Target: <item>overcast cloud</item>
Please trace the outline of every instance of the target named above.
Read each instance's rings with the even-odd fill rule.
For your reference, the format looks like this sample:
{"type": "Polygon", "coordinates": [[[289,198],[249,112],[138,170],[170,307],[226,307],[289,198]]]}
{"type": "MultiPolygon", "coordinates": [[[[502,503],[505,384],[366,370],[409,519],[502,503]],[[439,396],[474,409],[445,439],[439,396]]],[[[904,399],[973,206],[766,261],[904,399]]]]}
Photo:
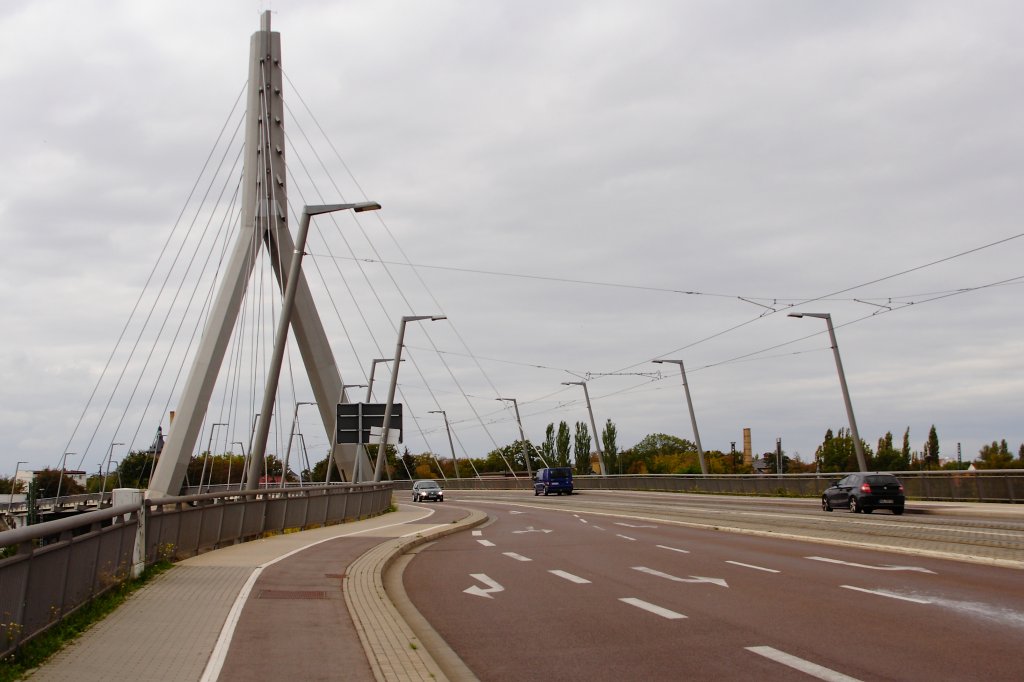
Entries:
{"type": "MultiPolygon", "coordinates": [[[[427,411],[447,409],[461,447],[476,457],[519,436],[495,393],[519,398],[528,437],[538,443],[548,422],[586,420],[581,390],[560,383],[588,377],[597,422],[613,419],[626,448],[654,431],[692,438],[678,373],[648,361],[659,356],[685,359],[704,447],[726,451],[752,427],[756,452],[772,451],[779,436],[787,452],[810,460],[826,429],[846,426],[846,416],[823,322],[786,317],[790,304],[805,312],[832,312],[861,435],[872,447],[887,430],[920,448],[934,423],[944,456],[974,457],[982,444],[1006,437],[1014,451],[1024,440],[1024,323],[1020,310],[1024,239],[949,258],[1021,234],[1024,170],[1024,7],[1015,2],[588,2],[273,2],[273,29],[282,34],[290,142],[302,147],[298,121],[308,107],[358,182],[356,187],[329,147],[319,147],[346,200],[370,197],[385,206],[347,246],[314,235],[309,249],[318,268],[361,275],[366,310],[316,294],[347,383],[364,383],[369,359],[394,352],[394,323],[402,314],[445,312],[452,322],[410,327],[405,340],[428,384],[407,365],[399,379],[420,427],[404,434],[409,450],[448,452],[442,423],[427,411]],[[354,257],[431,267],[383,266],[354,257]],[[941,293],[1005,283],[934,300],[941,293]]],[[[165,417],[162,396],[144,414],[138,407],[153,387],[115,397],[102,425],[95,420],[110,391],[102,387],[78,429],[79,418],[205,161],[245,84],[249,42],[268,3],[11,1],[0,4],[0,119],[7,143],[0,171],[0,313],[6,332],[0,340],[0,475],[10,475],[19,459],[34,467],[57,466],[65,447],[94,472],[114,440],[145,448],[165,417]]],[[[316,158],[302,148],[290,151],[293,206],[301,204],[297,161],[316,158]]],[[[303,422],[312,456],[327,447],[322,428],[303,422]]],[[[246,439],[250,416],[231,426],[232,440],[246,439]]],[[[316,124],[306,116],[302,132],[316,138],[316,124]]]]}

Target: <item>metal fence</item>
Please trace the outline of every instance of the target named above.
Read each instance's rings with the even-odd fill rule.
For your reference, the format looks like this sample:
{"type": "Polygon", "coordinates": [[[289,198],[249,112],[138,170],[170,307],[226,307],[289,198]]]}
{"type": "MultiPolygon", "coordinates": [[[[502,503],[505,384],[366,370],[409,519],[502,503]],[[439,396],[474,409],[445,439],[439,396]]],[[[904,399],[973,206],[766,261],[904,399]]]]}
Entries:
{"type": "MultiPolygon", "coordinates": [[[[845,473],[771,475],[759,474],[689,475],[612,475],[603,477],[594,475],[574,476],[574,486],[578,489],[636,490],[747,495],[816,497],[835,480],[842,477],[845,473]]],[[[892,472],[901,479],[908,499],[939,501],[963,501],[1005,503],[1024,503],[1024,470],[941,471],[923,472],[892,472]]],[[[477,478],[450,478],[443,482],[445,488],[457,490],[490,490],[509,489],[532,490],[532,481],[524,475],[516,477],[488,476],[477,478]]],[[[405,490],[411,487],[410,481],[398,481],[395,488],[405,490]]]]}
{"type": "Polygon", "coordinates": [[[117,504],[113,507],[0,533],[0,659],[48,629],[86,603],[126,580],[144,564],[149,565],[163,559],[178,559],[289,529],[308,529],[382,513],[391,506],[392,485],[388,483],[322,486],[245,492],[214,493],[144,501],[140,504],[117,504]]]}

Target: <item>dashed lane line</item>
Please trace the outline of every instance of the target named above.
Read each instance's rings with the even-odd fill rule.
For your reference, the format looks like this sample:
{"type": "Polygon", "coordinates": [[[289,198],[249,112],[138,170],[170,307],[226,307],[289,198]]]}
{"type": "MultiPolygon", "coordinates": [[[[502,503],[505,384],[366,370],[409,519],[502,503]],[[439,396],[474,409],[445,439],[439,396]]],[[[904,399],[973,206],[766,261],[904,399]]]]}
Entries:
{"type": "Polygon", "coordinates": [[[635,538],[621,534],[616,534],[616,537],[631,541],[636,541],[636,538],[635,538]]]}
{"type": "Polygon", "coordinates": [[[511,558],[521,562],[529,562],[533,560],[529,558],[514,552],[504,552],[503,555],[511,558]]]}
{"type": "Polygon", "coordinates": [[[659,544],[655,547],[663,549],[680,553],[691,553],[687,550],[659,544]]]}
{"type": "Polygon", "coordinates": [[[746,650],[782,664],[816,678],[828,682],[860,682],[857,679],[773,648],[768,646],[757,646],[753,647],[746,647],[746,650]]]}
{"type": "Polygon", "coordinates": [[[561,570],[549,570],[549,572],[568,581],[578,584],[590,584],[591,581],[561,570]]]}
{"type": "Polygon", "coordinates": [[[488,547],[494,547],[495,543],[485,539],[478,539],[477,542],[483,546],[488,547]]]}
{"type": "Polygon", "coordinates": [[[621,598],[618,600],[670,620],[683,619],[687,618],[687,616],[639,599],[631,598],[621,598]]]}
{"type": "Polygon", "coordinates": [[[726,560],[726,563],[734,565],[753,569],[766,572],[775,573],[780,573],[780,571],[778,570],[740,562],[730,560],[726,560]]]}
{"type": "Polygon", "coordinates": [[[840,587],[851,590],[904,601],[920,604],[931,604],[931,601],[912,597],[908,597],[885,591],[867,589],[849,585],[840,585],[840,587]]]}

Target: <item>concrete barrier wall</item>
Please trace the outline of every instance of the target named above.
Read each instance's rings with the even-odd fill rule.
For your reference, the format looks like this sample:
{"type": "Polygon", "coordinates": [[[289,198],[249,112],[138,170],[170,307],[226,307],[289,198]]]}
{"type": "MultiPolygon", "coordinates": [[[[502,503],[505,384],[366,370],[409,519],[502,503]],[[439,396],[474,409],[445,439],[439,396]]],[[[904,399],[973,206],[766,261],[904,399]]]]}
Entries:
{"type": "MultiPolygon", "coordinates": [[[[604,477],[590,475],[573,477],[576,489],[635,490],[751,495],[816,497],[836,479],[843,477],[844,473],[826,474],[788,474],[781,476],[757,474],[715,475],[612,475],[604,477]]],[[[909,499],[944,501],[967,501],[1005,503],[1024,503],[1024,470],[980,470],[974,471],[891,472],[900,478],[909,499]]],[[[456,490],[532,490],[532,482],[523,475],[516,477],[449,478],[441,483],[446,488],[456,490]]],[[[410,481],[395,481],[395,489],[407,490],[412,487],[410,481]]]]}
{"type": "Polygon", "coordinates": [[[141,564],[132,566],[137,544],[145,549],[146,566],[163,559],[176,559],[288,529],[306,529],[383,513],[391,506],[392,484],[340,485],[207,494],[144,501],[140,504],[120,505],[0,533],[0,658],[6,656],[89,601],[127,580],[141,564]]]}

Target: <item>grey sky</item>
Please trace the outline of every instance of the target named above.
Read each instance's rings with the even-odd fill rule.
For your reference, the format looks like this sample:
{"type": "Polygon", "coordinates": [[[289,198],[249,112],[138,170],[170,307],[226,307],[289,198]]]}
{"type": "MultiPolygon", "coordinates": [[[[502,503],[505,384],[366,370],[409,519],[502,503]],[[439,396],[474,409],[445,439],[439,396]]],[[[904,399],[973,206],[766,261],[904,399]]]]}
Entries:
{"type": "MultiPolygon", "coordinates": [[[[597,422],[615,421],[624,447],[655,431],[692,438],[677,374],[662,365],[666,380],[597,374],[659,371],[646,361],[662,355],[686,360],[704,447],[725,450],[750,426],[758,453],[783,445],[808,460],[826,429],[847,423],[825,334],[738,361],[721,363],[825,330],[818,320],[786,318],[787,305],[844,290],[1022,233],[1024,9],[1012,2],[640,2],[297,2],[272,4],[274,29],[282,33],[288,105],[299,120],[307,104],[367,195],[385,206],[380,216],[412,264],[630,285],[612,287],[423,268],[424,292],[409,267],[392,266],[408,307],[379,263],[362,263],[387,308],[366,312],[372,332],[343,312],[360,364],[394,348],[393,321],[403,314],[443,312],[451,319],[428,330],[451,370],[433,356],[423,330],[410,328],[406,342],[430,380],[432,395],[406,366],[400,378],[424,431],[405,434],[411,451],[448,451],[432,409],[447,409],[461,443],[475,456],[518,436],[492,389],[520,400],[528,437],[539,442],[547,422],[585,420],[581,391],[559,383],[589,372],[597,422]],[[462,354],[461,336],[488,375],[462,354]]],[[[132,307],[245,80],[248,43],[266,3],[15,1],[0,5],[0,86],[5,94],[0,123],[8,133],[0,196],[0,309],[6,332],[0,342],[0,474],[9,475],[18,459],[37,466],[56,465],[132,307]]],[[[909,429],[916,450],[935,423],[945,457],[961,442],[968,460],[987,442],[1006,437],[1014,451],[1024,439],[1020,281],[927,302],[938,294],[1024,277],[1024,238],[798,307],[833,314],[862,437],[873,447],[881,434],[909,429]],[[915,305],[842,326],[878,311],[913,301],[915,305]]],[[[404,260],[376,218],[360,222],[375,244],[354,239],[356,258],[404,260]]],[[[93,472],[112,441],[135,432],[134,412],[118,437],[102,426],[83,463],[93,472]]],[[[364,382],[363,375],[338,324],[330,329],[347,382],[364,382]]],[[[363,198],[336,161],[328,162],[349,199],[363,198]]],[[[143,420],[139,448],[164,417],[157,410],[143,420]]],[[[322,451],[326,436],[304,423],[311,450],[322,451]]],[[[315,240],[310,250],[323,267],[335,267],[315,240]]]]}

